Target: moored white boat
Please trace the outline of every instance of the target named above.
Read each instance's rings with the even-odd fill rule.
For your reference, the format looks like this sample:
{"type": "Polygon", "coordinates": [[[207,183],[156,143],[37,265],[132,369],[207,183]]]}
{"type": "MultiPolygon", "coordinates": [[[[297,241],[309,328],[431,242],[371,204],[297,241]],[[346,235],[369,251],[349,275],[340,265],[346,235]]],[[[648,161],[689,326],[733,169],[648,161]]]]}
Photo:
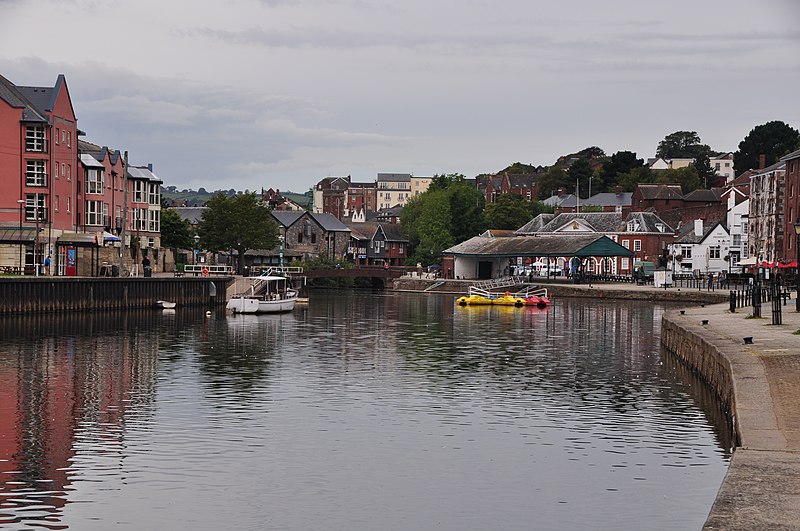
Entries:
{"type": "Polygon", "coordinates": [[[233,313],[251,314],[288,312],[293,309],[298,299],[297,291],[289,287],[289,280],[283,276],[272,275],[268,272],[252,279],[251,286],[247,292],[233,295],[225,307],[233,313]]]}
{"type": "Polygon", "coordinates": [[[166,301],[160,300],[156,302],[157,307],[159,307],[163,309],[175,309],[176,307],[176,302],[166,301]]]}

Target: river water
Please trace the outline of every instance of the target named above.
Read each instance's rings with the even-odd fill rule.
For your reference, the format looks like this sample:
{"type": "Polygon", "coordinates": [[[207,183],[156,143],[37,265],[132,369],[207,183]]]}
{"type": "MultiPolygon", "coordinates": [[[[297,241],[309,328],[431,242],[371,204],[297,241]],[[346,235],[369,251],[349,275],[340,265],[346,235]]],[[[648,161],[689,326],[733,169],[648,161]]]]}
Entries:
{"type": "Polygon", "coordinates": [[[731,442],[721,412],[701,384],[659,352],[661,306],[639,302],[557,299],[551,309],[465,308],[454,306],[454,296],[314,291],[310,304],[283,315],[233,317],[190,309],[128,313],[1,318],[0,329],[0,524],[3,529],[237,529],[332,530],[700,529],[729,463],[731,442]]]}

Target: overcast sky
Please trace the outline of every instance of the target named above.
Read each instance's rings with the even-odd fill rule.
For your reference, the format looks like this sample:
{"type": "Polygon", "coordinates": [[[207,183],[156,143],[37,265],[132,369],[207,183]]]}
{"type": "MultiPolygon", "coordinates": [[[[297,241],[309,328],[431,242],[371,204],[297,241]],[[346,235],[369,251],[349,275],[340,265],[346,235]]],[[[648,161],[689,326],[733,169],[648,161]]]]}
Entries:
{"type": "Polygon", "coordinates": [[[464,173],[467,177],[498,171],[514,161],[549,166],[560,156],[596,144],[608,154],[628,149],[647,159],[666,135],[677,130],[695,131],[716,151],[733,151],[754,126],[776,119],[800,129],[800,4],[797,0],[673,0],[666,2],[639,0],[214,0],[0,0],[0,73],[18,85],[52,86],[60,73],[65,74],[80,127],[91,142],[129,151],[131,164],[151,163],[166,185],[188,188],[305,191],[325,176],[351,175],[355,181],[374,181],[377,172],[403,172],[422,176],[440,173],[464,173]]]}

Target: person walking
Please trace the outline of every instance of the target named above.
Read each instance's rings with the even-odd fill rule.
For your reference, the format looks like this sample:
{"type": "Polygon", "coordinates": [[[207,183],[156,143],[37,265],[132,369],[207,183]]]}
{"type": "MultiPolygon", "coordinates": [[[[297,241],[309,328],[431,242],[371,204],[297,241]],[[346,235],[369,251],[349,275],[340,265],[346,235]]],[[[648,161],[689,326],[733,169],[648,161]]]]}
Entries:
{"type": "Polygon", "coordinates": [[[49,254],[45,259],[44,262],[44,267],[45,275],[48,276],[50,275],[51,258],[49,254]]]}

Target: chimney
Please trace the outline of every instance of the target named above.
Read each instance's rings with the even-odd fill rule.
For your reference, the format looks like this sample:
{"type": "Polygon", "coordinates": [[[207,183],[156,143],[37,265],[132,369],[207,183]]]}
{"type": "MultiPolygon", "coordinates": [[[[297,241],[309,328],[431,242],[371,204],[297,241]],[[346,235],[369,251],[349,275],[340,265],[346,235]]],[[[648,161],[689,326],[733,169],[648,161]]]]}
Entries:
{"type": "Polygon", "coordinates": [[[615,189],[615,194],[618,195],[622,195],[623,193],[623,188],[620,186],[616,186],[615,189]]]}
{"type": "Polygon", "coordinates": [[[695,236],[700,237],[702,237],[703,233],[703,220],[701,219],[695,219],[694,222],[694,230],[695,236]]]}
{"type": "Polygon", "coordinates": [[[766,158],[765,154],[760,154],[759,157],[759,164],[758,169],[761,170],[765,168],[766,166],[766,158]]]}

